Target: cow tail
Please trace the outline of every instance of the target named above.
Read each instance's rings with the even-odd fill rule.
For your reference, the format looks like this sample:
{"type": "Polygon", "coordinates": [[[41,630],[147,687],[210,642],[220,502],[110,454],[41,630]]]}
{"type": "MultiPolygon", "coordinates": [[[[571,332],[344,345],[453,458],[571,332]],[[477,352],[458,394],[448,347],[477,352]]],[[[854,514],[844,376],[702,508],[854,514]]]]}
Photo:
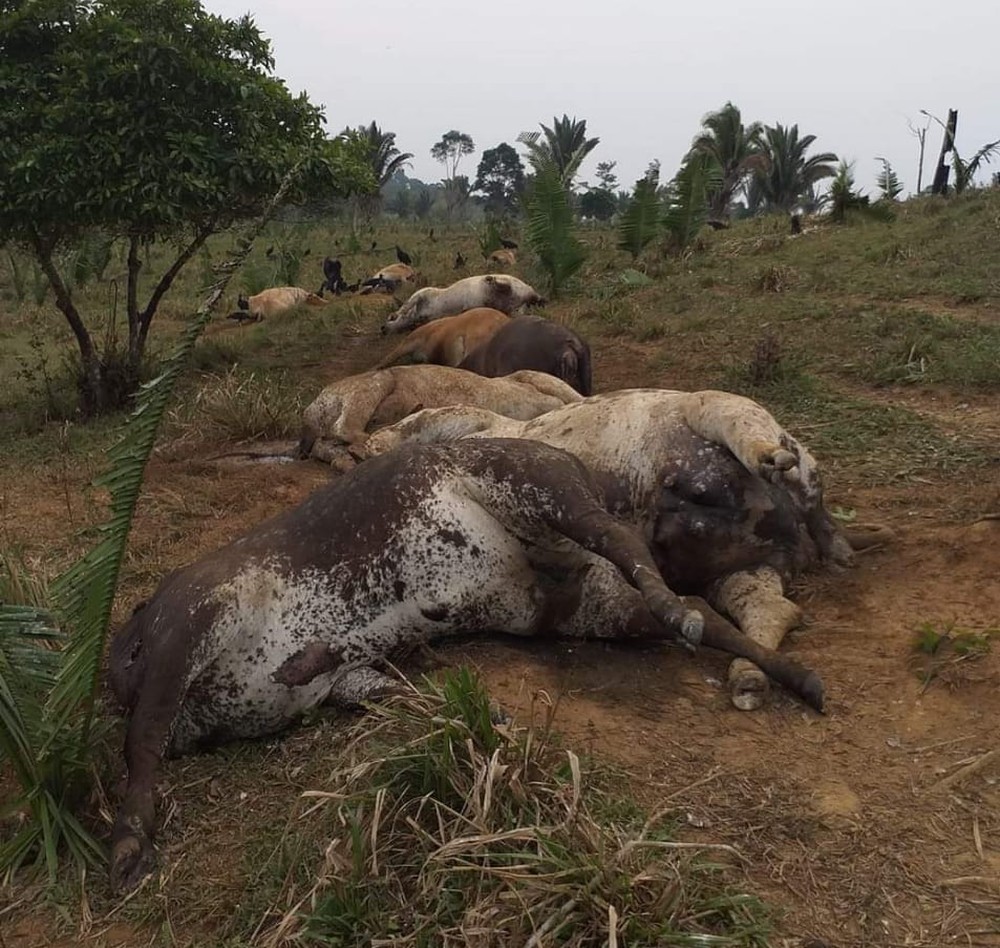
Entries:
{"type": "Polygon", "coordinates": [[[559,367],[559,377],[585,397],[592,395],[592,374],[589,347],[568,344],[561,357],[559,367]]]}

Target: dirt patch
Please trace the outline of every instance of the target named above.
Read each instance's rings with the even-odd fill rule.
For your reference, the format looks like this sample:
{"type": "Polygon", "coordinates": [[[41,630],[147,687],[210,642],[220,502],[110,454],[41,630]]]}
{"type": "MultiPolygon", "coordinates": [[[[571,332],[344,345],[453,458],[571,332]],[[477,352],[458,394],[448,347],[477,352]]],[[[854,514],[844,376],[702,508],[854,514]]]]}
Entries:
{"type": "MultiPolygon", "coordinates": [[[[832,499],[846,498],[861,520],[891,519],[900,539],[893,546],[861,555],[858,566],[842,575],[815,575],[801,581],[798,597],[807,614],[807,627],[791,636],[786,648],[823,676],[829,697],[827,713],[820,717],[779,691],[764,711],[746,715],[733,709],[722,686],[726,661],[704,650],[693,658],[674,650],[609,647],[595,643],[513,642],[504,639],[449,645],[440,652],[449,662],[471,662],[481,669],[493,694],[507,709],[526,714],[533,700],[558,702],[556,719],[568,745],[615,761],[627,773],[632,791],[645,805],[673,807],[685,839],[731,843],[743,856],[732,871],[740,882],[783,908],[782,926],[792,945],[1000,945],[1000,763],[994,761],[943,791],[934,787],[998,746],[996,722],[1000,718],[1000,643],[953,674],[925,682],[913,667],[914,632],[923,623],[977,630],[1000,626],[1000,522],[953,523],[956,488],[945,479],[862,489],[846,470],[829,486],[832,499]]],[[[236,751],[170,763],[164,772],[166,824],[159,843],[167,872],[159,898],[168,908],[179,944],[204,943],[225,927],[252,879],[246,848],[263,827],[281,824],[301,792],[321,778],[323,754],[334,753],[336,727],[303,729],[255,754],[236,751]],[[202,886],[214,891],[208,917],[190,912],[202,886]]],[[[332,475],[315,461],[256,465],[205,459],[236,447],[199,445],[197,457],[165,452],[153,458],[138,512],[116,614],[153,589],[163,574],[225,543],[270,515],[292,506],[332,475]]],[[[99,462],[32,480],[7,474],[0,485],[8,499],[7,528],[38,554],[48,545],[70,555],[84,540],[101,513],[100,497],[83,502],[99,462]],[[84,539],[73,541],[64,511],[72,509],[84,539]]],[[[594,346],[594,377],[599,390],[657,384],[664,387],[698,387],[695,371],[664,360],[664,345],[607,339],[594,346]]],[[[953,395],[884,390],[866,396],[906,405],[945,425],[974,423],[993,438],[999,431],[997,397],[963,398],[963,409],[953,395]]],[[[314,367],[321,383],[365,369],[399,340],[360,331],[314,367]]],[[[3,937],[12,945],[74,944],[50,940],[49,917],[21,907],[3,937]]],[[[146,943],[156,932],[111,920],[95,924],[81,944],[146,943]]],[[[1000,473],[993,467],[960,486],[962,504],[985,510],[1000,496],[1000,473]]],[[[102,879],[94,882],[96,913],[112,912],[102,879]]]]}

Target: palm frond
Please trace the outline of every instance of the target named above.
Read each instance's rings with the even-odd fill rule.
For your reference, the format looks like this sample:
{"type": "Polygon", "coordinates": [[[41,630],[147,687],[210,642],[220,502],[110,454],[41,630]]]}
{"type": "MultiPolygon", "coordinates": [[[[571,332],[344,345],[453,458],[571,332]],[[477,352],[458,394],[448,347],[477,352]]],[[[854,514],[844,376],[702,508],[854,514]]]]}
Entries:
{"type": "Polygon", "coordinates": [[[649,176],[645,176],[637,181],[632,195],[620,221],[618,247],[629,252],[635,261],[642,251],[655,237],[658,231],[661,207],[657,193],[658,182],[649,176]]]}
{"type": "Polygon", "coordinates": [[[708,194],[719,186],[723,175],[716,161],[710,155],[691,153],[669,186],[662,224],[670,235],[675,246],[682,251],[692,242],[709,217],[708,194]]]}
{"type": "Polygon", "coordinates": [[[557,295],[561,287],[583,264],[586,254],[582,245],[573,234],[574,219],[569,190],[556,166],[550,163],[541,165],[535,176],[532,186],[525,199],[526,224],[525,234],[528,245],[537,256],[549,279],[549,289],[552,295],[557,295]]]}
{"type": "Polygon", "coordinates": [[[195,315],[189,321],[172,355],[164,363],[159,376],[141,388],[133,411],[110,455],[110,468],[95,482],[111,492],[111,514],[101,527],[99,543],[51,583],[49,609],[10,604],[0,605],[0,751],[10,760],[22,794],[7,807],[28,817],[19,831],[0,848],[0,873],[9,874],[32,856],[46,865],[50,882],[56,877],[60,845],[65,845],[79,865],[101,862],[103,850],[74,816],[72,810],[89,784],[93,741],[93,721],[101,656],[104,648],[114,596],[146,464],[173,387],[228,284],[250,252],[253,241],[283,199],[299,171],[298,165],[286,178],[265,213],[243,231],[229,260],[217,269],[219,277],[195,315]],[[52,651],[39,646],[54,642],[64,647],[52,651]]]}

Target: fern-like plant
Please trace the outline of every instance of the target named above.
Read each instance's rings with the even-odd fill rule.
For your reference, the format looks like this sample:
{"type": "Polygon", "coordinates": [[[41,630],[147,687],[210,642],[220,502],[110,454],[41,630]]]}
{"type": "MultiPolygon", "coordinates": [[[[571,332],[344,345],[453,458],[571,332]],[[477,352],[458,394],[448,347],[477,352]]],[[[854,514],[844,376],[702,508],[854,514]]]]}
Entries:
{"type": "Polygon", "coordinates": [[[884,158],[877,159],[882,162],[882,169],[879,173],[876,180],[877,185],[881,193],[881,199],[888,201],[895,201],[904,188],[888,160],[884,158]]]}
{"type": "Polygon", "coordinates": [[[686,249],[694,240],[709,217],[708,195],[719,189],[722,179],[722,172],[717,162],[709,155],[694,152],[688,155],[680,169],[669,186],[662,221],[674,248],[679,251],[686,249]]]}
{"type": "Polygon", "coordinates": [[[586,258],[586,252],[573,232],[574,217],[569,189],[555,165],[542,163],[537,169],[533,184],[525,199],[526,225],[526,239],[529,246],[538,258],[548,277],[548,290],[554,297],[570,278],[579,270],[586,258]]]}
{"type": "Polygon", "coordinates": [[[633,193],[623,214],[619,226],[619,238],[618,247],[629,252],[634,262],[647,245],[656,237],[659,227],[660,205],[657,193],[658,181],[649,174],[637,181],[633,193]]]}
{"type": "Polygon", "coordinates": [[[962,160],[956,148],[953,152],[954,187],[955,193],[961,193],[972,183],[981,164],[989,163],[993,157],[1000,153],[1000,140],[985,144],[968,162],[962,160]]]}
{"type": "Polygon", "coordinates": [[[104,650],[114,596],[144,472],[173,386],[231,279],[248,254],[257,235],[286,194],[298,169],[286,178],[264,215],[244,230],[230,259],[218,268],[218,278],[156,378],[140,388],[134,410],[109,455],[110,467],[96,483],[111,493],[111,515],[100,529],[99,543],[51,583],[47,606],[0,603],[0,762],[8,761],[21,793],[0,809],[0,818],[19,813],[23,821],[0,846],[0,875],[8,875],[30,859],[46,865],[50,882],[56,878],[60,847],[65,846],[80,869],[104,861],[103,849],[74,815],[74,810],[89,788],[95,743],[94,724],[100,660],[104,650]]]}

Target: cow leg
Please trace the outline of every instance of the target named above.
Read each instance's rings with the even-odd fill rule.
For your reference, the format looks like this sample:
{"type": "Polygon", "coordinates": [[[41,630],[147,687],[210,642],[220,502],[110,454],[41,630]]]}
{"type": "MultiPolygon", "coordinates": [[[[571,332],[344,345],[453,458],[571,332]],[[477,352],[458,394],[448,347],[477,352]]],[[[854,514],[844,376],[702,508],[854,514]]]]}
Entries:
{"type": "Polygon", "coordinates": [[[124,893],[132,890],[155,868],[156,858],[152,842],[155,817],[154,791],[157,773],[170,739],[183,696],[182,675],[169,674],[169,668],[161,675],[151,675],[145,680],[137,703],[131,715],[126,735],[125,750],[128,778],[125,796],[120,806],[112,832],[111,885],[114,893],[124,893]]]}
{"type": "Polygon", "coordinates": [[[369,666],[360,666],[339,674],[330,689],[328,700],[351,707],[358,706],[365,702],[382,700],[387,697],[406,693],[406,689],[395,679],[369,666]]]}
{"type": "Polygon", "coordinates": [[[566,516],[566,510],[544,510],[543,515],[551,528],[575,541],[583,547],[614,564],[641,595],[646,606],[663,628],[694,646],[701,640],[703,617],[696,611],[688,609],[680,598],[665,585],[646,545],[635,530],[622,524],[601,508],[592,503],[575,515],[566,516]]]}
{"type": "Polygon", "coordinates": [[[817,501],[819,490],[814,459],[776,421],[762,406],[744,397],[725,392],[708,391],[687,394],[682,403],[683,419],[695,434],[727,448],[749,472],[777,484],[787,484],[804,508],[810,507],[817,501]]]}
{"type": "MultiPolygon", "coordinates": [[[[771,567],[763,567],[753,571],[743,571],[732,574],[717,584],[710,597],[714,606],[733,620],[749,638],[768,649],[777,650],[788,631],[801,623],[802,613],[799,607],[784,596],[782,579],[771,567]]],[[[769,687],[768,678],[760,668],[744,658],[735,658],[729,666],[728,681],[732,703],[741,710],[756,710],[764,703],[769,687]]]]}
{"type": "Polygon", "coordinates": [[[396,385],[394,377],[390,371],[378,371],[365,378],[352,390],[342,396],[342,406],[340,414],[332,426],[332,434],[346,443],[350,445],[363,443],[367,437],[366,429],[379,406],[395,389],[396,385]]]}
{"type": "MultiPolygon", "coordinates": [[[[814,673],[741,633],[728,623],[706,622],[703,614],[691,609],[665,585],[644,542],[636,531],[617,521],[603,509],[595,505],[587,507],[581,503],[582,511],[572,515],[560,504],[545,507],[539,511],[550,527],[614,564],[641,595],[645,604],[663,631],[673,634],[691,646],[699,643],[750,659],[817,710],[821,710],[823,703],[823,685],[814,673]]],[[[617,622],[618,637],[631,632],[628,623],[617,622]]],[[[585,598],[579,606],[585,611],[589,608],[585,598]]],[[[628,604],[624,599],[619,599],[619,609],[628,604]]]]}

